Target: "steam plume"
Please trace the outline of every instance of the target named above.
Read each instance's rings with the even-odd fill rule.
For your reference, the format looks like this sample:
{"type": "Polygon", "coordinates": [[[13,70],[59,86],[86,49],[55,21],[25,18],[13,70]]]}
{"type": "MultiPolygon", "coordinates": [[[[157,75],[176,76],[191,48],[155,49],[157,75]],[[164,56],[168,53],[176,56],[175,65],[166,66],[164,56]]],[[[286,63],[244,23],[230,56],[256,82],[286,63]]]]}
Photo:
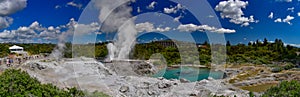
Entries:
{"type": "Polygon", "coordinates": [[[132,17],[131,11],[132,13],[132,9],[129,5],[128,7],[128,1],[130,0],[94,0],[93,3],[94,1],[96,5],[100,10],[100,14],[98,18],[99,18],[100,22],[103,22],[101,31],[105,32],[109,32],[107,33],[118,31],[115,43],[113,44],[108,44],[109,54],[109,58],[112,59],[124,59],[128,58],[131,48],[135,43],[135,38],[137,34],[137,32],[135,28],[134,19],[130,18],[132,17]]]}

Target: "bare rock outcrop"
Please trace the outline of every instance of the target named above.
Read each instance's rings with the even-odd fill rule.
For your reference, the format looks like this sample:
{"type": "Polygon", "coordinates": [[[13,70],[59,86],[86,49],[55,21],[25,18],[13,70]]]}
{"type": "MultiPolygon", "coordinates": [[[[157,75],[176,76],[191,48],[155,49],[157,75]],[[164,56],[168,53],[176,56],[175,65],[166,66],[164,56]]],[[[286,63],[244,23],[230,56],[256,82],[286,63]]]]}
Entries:
{"type": "Polygon", "coordinates": [[[31,76],[35,77],[43,83],[51,83],[61,88],[74,87],[78,87],[83,90],[86,90],[92,92],[96,90],[101,91],[114,97],[191,97],[206,97],[212,95],[218,95],[231,96],[244,97],[248,95],[248,91],[246,91],[236,88],[233,86],[225,84],[223,80],[216,80],[211,78],[207,80],[203,80],[195,82],[190,82],[185,79],[175,80],[168,80],[161,77],[160,78],[156,78],[145,76],[139,73],[143,73],[154,72],[150,64],[145,64],[142,62],[133,62],[123,65],[125,64],[111,65],[114,63],[104,64],[88,58],[75,58],[73,59],[62,60],[61,62],[51,61],[53,62],[47,62],[33,61],[33,63],[37,63],[41,66],[48,66],[45,68],[37,71],[30,69],[30,65],[22,66],[22,69],[26,70],[31,76]]]}

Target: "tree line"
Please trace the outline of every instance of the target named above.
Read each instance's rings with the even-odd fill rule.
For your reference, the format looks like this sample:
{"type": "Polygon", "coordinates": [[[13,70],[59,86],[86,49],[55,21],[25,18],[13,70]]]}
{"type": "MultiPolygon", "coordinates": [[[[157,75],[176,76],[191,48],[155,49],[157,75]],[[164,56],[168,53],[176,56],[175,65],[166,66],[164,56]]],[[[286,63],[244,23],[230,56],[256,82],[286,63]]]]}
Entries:
{"type": "MultiPolygon", "coordinates": [[[[219,56],[226,57],[226,62],[229,64],[241,64],[245,63],[260,64],[258,65],[265,64],[271,64],[274,62],[289,62],[295,64],[299,59],[300,61],[300,56],[295,53],[300,52],[300,48],[294,47],[290,45],[284,45],[284,41],[277,39],[273,42],[269,42],[266,38],[262,42],[258,40],[255,42],[250,42],[247,44],[240,44],[233,45],[228,41],[226,44],[226,51],[227,55],[215,53],[219,56]]],[[[189,51],[181,51],[179,54],[179,51],[177,47],[168,46],[164,46],[154,42],[143,44],[137,44],[132,50],[130,54],[130,58],[134,59],[138,59],[147,60],[154,54],[158,53],[162,54],[166,61],[168,65],[180,64],[182,62],[190,64],[197,64],[206,65],[211,63],[212,59],[211,45],[207,42],[202,43],[201,46],[197,47],[198,53],[193,52],[189,51]],[[180,53],[182,53],[189,55],[188,57],[181,58],[180,53]]],[[[78,48],[84,52],[76,52],[77,56],[84,55],[90,53],[92,53],[88,55],[95,55],[87,57],[94,57],[102,59],[106,57],[108,52],[106,45],[108,43],[103,43],[89,44],[89,46],[83,45],[78,48]],[[90,45],[95,45],[95,48],[91,48],[90,45]]],[[[57,46],[54,44],[18,44],[31,54],[47,53],[51,53],[53,49],[57,46]]],[[[8,56],[9,52],[8,48],[13,45],[11,44],[0,44],[0,57],[8,56]]],[[[73,52],[72,51],[72,44],[67,42],[64,52],[64,57],[68,58],[72,57],[73,52]]],[[[194,49],[191,47],[187,46],[186,49],[194,49]]]]}
{"type": "MultiPolygon", "coordinates": [[[[279,39],[275,39],[275,41],[274,42],[270,42],[266,39],[265,38],[262,42],[258,40],[255,42],[249,42],[248,44],[244,44],[238,43],[240,44],[233,45],[228,41],[227,40],[226,47],[226,62],[229,64],[237,64],[250,63],[259,65],[266,64],[271,64],[275,62],[286,62],[296,64],[298,59],[299,60],[300,60],[300,56],[296,54],[298,53],[296,52],[300,52],[300,48],[294,47],[290,45],[284,45],[283,41],[279,39]]],[[[171,47],[164,47],[160,45],[153,42],[154,43],[149,43],[145,45],[139,45],[138,43],[134,49],[133,58],[142,59],[149,59],[152,54],[156,53],[160,53],[164,56],[167,61],[168,64],[177,64],[181,62],[180,55],[177,48],[171,47]]],[[[198,47],[200,65],[201,64],[203,65],[210,64],[212,60],[211,57],[211,45],[207,42],[205,42],[198,47]]],[[[221,56],[225,56],[220,53],[216,53],[216,55],[221,56]]],[[[216,49],[221,51],[223,49],[216,49]]]]}
{"type": "MultiPolygon", "coordinates": [[[[45,43],[41,44],[35,43],[28,43],[24,44],[26,43],[23,44],[19,43],[15,45],[17,45],[22,47],[30,54],[36,54],[47,53],[51,53],[52,51],[56,46],[56,44],[45,43]]],[[[10,54],[9,47],[13,46],[15,44],[10,43],[3,43],[1,44],[0,45],[0,57],[4,57],[10,54]]]]}

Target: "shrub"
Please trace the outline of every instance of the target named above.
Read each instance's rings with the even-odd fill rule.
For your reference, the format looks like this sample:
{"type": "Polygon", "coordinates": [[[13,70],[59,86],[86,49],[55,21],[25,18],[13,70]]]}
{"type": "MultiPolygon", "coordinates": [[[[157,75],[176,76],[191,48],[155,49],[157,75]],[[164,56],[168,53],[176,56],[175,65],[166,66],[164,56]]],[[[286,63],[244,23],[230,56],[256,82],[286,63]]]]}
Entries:
{"type": "Polygon", "coordinates": [[[294,80],[290,81],[284,81],[280,83],[281,84],[275,87],[273,87],[267,90],[262,96],[263,97],[299,97],[300,93],[299,90],[300,92],[300,83],[297,81],[294,80]]]}
{"type": "MultiPolygon", "coordinates": [[[[66,90],[60,89],[57,87],[51,84],[42,84],[35,78],[31,78],[29,74],[23,71],[19,70],[11,69],[7,69],[9,70],[5,70],[0,76],[0,97],[85,97],[84,92],[75,88],[69,88],[66,90]]],[[[107,97],[107,95],[105,96],[105,94],[96,92],[92,94],[95,95],[103,95],[101,96],[97,96],[99,97],[107,97]]]]}
{"type": "Polygon", "coordinates": [[[282,68],[280,67],[275,67],[270,71],[274,73],[281,72],[282,70],[282,68]]]}

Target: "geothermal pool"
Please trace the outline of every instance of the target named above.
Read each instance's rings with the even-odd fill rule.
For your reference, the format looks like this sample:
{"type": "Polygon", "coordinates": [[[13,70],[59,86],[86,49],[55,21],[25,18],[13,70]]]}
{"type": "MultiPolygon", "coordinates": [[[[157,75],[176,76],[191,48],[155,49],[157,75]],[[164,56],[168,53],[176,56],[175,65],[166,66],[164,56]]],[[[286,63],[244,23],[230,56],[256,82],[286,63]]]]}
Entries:
{"type": "Polygon", "coordinates": [[[208,68],[203,68],[187,67],[184,67],[180,68],[169,68],[158,71],[157,73],[152,76],[157,77],[163,77],[167,79],[178,79],[183,78],[193,82],[193,81],[197,81],[201,80],[206,79],[209,77],[211,77],[215,79],[219,79],[224,77],[223,76],[224,72],[220,71],[210,71],[210,69],[208,68]]]}

